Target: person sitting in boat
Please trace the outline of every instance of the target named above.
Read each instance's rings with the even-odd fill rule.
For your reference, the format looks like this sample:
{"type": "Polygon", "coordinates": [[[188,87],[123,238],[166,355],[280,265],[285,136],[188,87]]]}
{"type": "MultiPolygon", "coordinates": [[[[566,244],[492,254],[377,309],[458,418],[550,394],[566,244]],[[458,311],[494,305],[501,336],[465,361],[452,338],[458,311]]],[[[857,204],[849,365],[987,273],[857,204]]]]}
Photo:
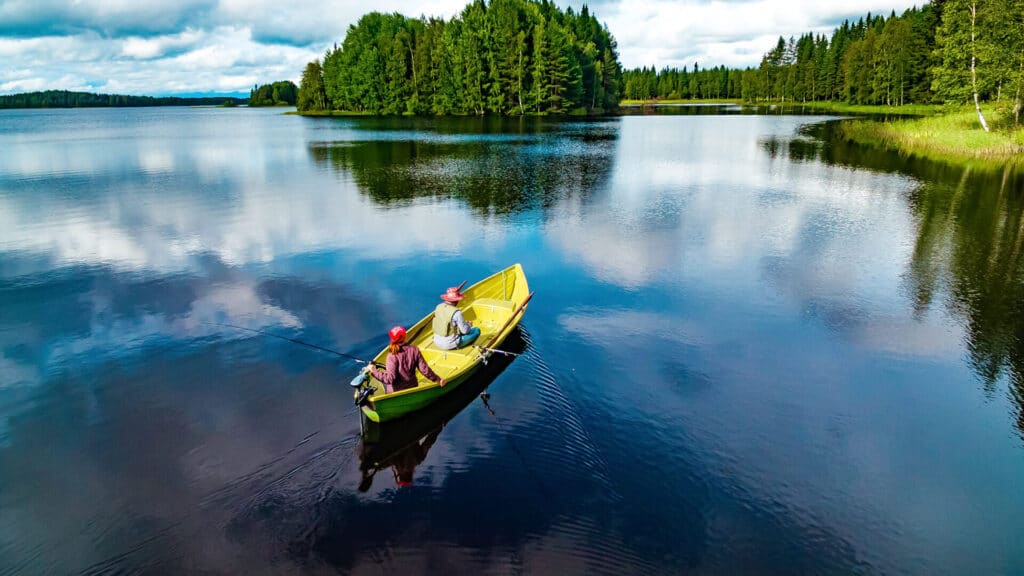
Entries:
{"type": "Polygon", "coordinates": [[[444,301],[435,308],[433,321],[434,345],[438,348],[444,350],[452,350],[468,346],[478,338],[481,332],[478,327],[474,327],[464,317],[462,312],[456,304],[465,297],[460,291],[459,287],[451,287],[439,297],[444,301]]]}
{"type": "Polygon", "coordinates": [[[427,378],[443,387],[447,382],[435,373],[429,366],[418,347],[405,343],[406,331],[402,326],[395,326],[389,332],[390,343],[389,348],[389,354],[386,361],[385,372],[374,366],[369,366],[369,373],[384,384],[387,394],[417,386],[417,380],[416,373],[417,369],[427,378]]]}

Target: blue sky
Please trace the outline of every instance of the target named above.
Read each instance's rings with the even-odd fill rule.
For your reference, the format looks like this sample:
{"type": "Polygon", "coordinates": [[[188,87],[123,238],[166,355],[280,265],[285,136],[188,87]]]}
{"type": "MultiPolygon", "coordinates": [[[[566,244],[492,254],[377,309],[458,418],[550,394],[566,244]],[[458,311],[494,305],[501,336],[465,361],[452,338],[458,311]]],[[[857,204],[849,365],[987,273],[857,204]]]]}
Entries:
{"type": "MultiPolygon", "coordinates": [[[[254,84],[289,79],[297,82],[304,66],[344,37],[344,31],[364,13],[373,10],[450,18],[469,0],[378,0],[372,3],[338,0],[180,0],[176,2],[145,0],[0,0],[0,95],[51,88],[122,94],[246,93],[254,84]]],[[[906,0],[793,0],[600,0],[588,3],[598,18],[606,23],[618,42],[623,66],[674,66],[755,65],[780,35],[796,35],[810,30],[826,33],[845,18],[856,18],[868,12],[899,12],[917,3],[906,0]]],[[[557,2],[579,8],[582,2],[557,2]]]]}

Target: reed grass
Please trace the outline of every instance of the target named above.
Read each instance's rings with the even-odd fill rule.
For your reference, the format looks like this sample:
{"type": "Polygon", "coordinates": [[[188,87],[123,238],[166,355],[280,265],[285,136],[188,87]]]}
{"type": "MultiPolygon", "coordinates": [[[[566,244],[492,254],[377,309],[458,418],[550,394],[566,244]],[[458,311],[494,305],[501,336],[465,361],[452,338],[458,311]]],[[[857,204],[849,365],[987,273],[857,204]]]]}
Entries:
{"type": "Polygon", "coordinates": [[[944,114],[915,119],[880,121],[861,119],[842,123],[839,127],[840,134],[847,140],[863,144],[884,146],[908,154],[955,162],[984,160],[1007,164],[1024,165],[1024,129],[1008,127],[1006,118],[1000,116],[999,111],[986,110],[986,117],[991,126],[999,127],[989,132],[983,131],[973,108],[965,108],[944,114]]]}
{"type": "Polygon", "coordinates": [[[839,114],[901,116],[928,116],[941,113],[944,109],[942,105],[924,104],[907,104],[900,106],[876,105],[861,105],[830,101],[823,101],[819,102],[794,102],[769,104],[773,106],[794,109],[808,108],[826,112],[833,112],[839,114]]]}

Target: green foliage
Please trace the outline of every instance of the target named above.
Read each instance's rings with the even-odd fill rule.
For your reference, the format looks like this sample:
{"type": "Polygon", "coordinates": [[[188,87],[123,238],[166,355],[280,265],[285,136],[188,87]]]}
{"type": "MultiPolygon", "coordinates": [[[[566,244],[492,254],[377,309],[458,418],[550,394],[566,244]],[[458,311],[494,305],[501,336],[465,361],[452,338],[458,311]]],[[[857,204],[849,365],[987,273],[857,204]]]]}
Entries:
{"type": "Polygon", "coordinates": [[[324,84],[322,68],[318,59],[307,64],[306,68],[303,73],[298,91],[296,105],[299,112],[319,112],[327,109],[327,99],[324,84]]]}
{"type": "Polygon", "coordinates": [[[563,11],[547,0],[474,0],[450,21],[423,18],[415,19],[396,14],[368,13],[349,28],[343,41],[326,52],[321,71],[326,106],[330,109],[377,114],[463,114],[488,115],[561,114],[582,109],[591,114],[617,108],[622,75],[615,40],[585,7],[577,14],[571,8],[563,11]]]}
{"type": "Polygon", "coordinates": [[[271,84],[256,86],[250,91],[249,107],[274,106],[295,106],[297,103],[298,89],[292,81],[280,81],[271,84]]]}
{"type": "Polygon", "coordinates": [[[819,38],[812,42],[810,34],[800,38],[794,52],[781,38],[776,48],[766,54],[756,75],[743,75],[742,97],[748,101],[822,101],[842,99],[851,104],[882,105],[926,104],[938,101],[966,103],[973,94],[971,75],[972,58],[976,67],[979,99],[995,103],[1003,112],[1003,124],[1020,124],[1021,99],[1024,95],[1024,0],[935,0],[897,16],[894,12],[888,18],[870,15],[853,23],[846,21],[834,31],[831,39],[819,38]],[[788,81],[795,68],[797,77],[793,82],[788,81]],[[814,77],[816,83],[809,85],[806,80],[814,77]]]}
{"type": "Polygon", "coordinates": [[[228,104],[234,105],[245,103],[245,99],[217,97],[158,97],[103,94],[53,90],[0,96],[0,109],[21,108],[65,108],[88,107],[126,107],[219,105],[224,106],[228,104]]]}
{"type": "Polygon", "coordinates": [[[934,0],[896,16],[869,15],[854,22],[845,21],[828,37],[809,33],[797,38],[779,38],[774,47],[764,54],[759,67],[740,70],[721,67],[707,69],[643,68],[623,72],[623,96],[629,100],[668,99],[723,99],[742,98],[745,102],[796,103],[843,101],[853,105],[898,106],[939,102],[966,102],[972,92],[970,69],[972,54],[976,59],[980,100],[991,102],[1001,112],[1002,126],[1020,125],[1024,90],[1024,0],[934,0]],[[972,46],[969,6],[977,7],[974,50],[972,46]]]}

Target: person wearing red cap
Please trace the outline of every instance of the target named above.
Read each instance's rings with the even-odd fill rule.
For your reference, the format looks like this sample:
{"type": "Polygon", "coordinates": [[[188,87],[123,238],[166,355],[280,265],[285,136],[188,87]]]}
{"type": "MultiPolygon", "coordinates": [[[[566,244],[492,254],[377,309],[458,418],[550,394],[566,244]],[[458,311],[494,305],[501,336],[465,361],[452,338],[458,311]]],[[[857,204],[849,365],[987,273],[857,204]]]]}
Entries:
{"type": "Polygon", "coordinates": [[[482,331],[477,327],[473,327],[471,323],[465,320],[462,312],[456,304],[465,297],[460,291],[459,287],[451,287],[439,297],[444,301],[435,308],[433,321],[434,343],[435,347],[444,350],[452,350],[467,346],[477,339],[482,331]]]}
{"type": "Polygon", "coordinates": [[[385,371],[380,370],[374,366],[369,367],[369,373],[384,384],[387,394],[417,386],[416,369],[426,377],[443,387],[447,382],[435,373],[429,366],[418,347],[405,343],[406,331],[402,326],[395,326],[389,332],[390,343],[389,348],[389,354],[386,361],[385,371]]]}

